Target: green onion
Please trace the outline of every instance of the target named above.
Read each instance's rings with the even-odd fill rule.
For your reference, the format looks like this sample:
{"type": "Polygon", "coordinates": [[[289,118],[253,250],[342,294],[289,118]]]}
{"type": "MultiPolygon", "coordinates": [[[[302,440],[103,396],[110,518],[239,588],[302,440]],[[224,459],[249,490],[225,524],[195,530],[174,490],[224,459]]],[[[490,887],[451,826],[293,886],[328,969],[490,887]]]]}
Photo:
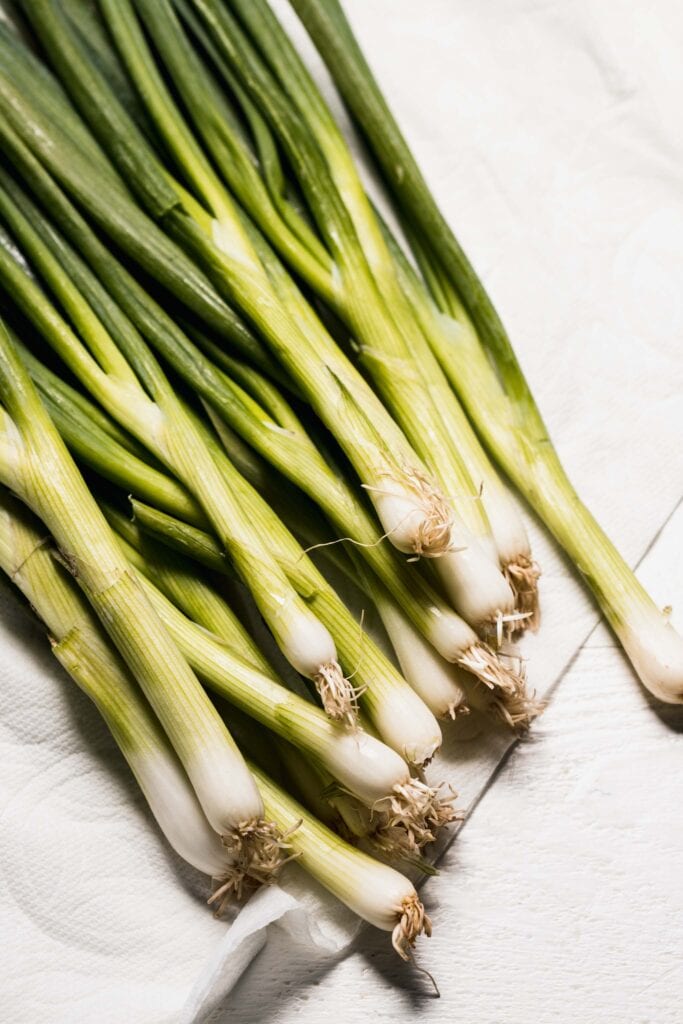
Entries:
{"type": "MultiPolygon", "coordinates": [[[[398,427],[376,397],[320,324],[316,346],[311,346],[281,302],[247,240],[238,215],[226,192],[221,194],[213,240],[198,228],[183,208],[155,154],[82,51],[51,0],[31,4],[30,17],[80,110],[150,213],[171,234],[193,252],[221,292],[237,304],[262,333],[276,355],[345,450],[369,492],[390,539],[402,550],[436,555],[449,546],[451,512],[398,427]]],[[[106,227],[104,212],[95,208],[102,203],[103,192],[97,190],[83,153],[71,151],[68,163],[60,146],[64,139],[52,141],[50,123],[24,101],[21,118],[13,117],[12,127],[60,179],[106,227]]],[[[178,116],[168,123],[169,105],[162,96],[163,120],[155,101],[157,125],[177,156],[182,154],[188,137],[178,116]]],[[[194,146],[188,150],[188,167],[196,174],[194,146]]],[[[0,104],[3,92],[11,94],[11,84],[0,79],[0,104]]],[[[162,81],[154,82],[154,96],[158,99],[162,81]]],[[[142,222],[139,236],[150,237],[142,222]]],[[[121,206],[120,196],[112,194],[113,201],[121,206]]]]}
{"type": "MultiPolygon", "coordinates": [[[[300,424],[282,398],[276,402],[279,421],[272,429],[263,429],[265,414],[236,383],[214,368],[95,238],[63,194],[24,154],[23,166],[59,221],[80,244],[85,255],[139,327],[166,358],[258,449],[313,496],[317,493],[322,506],[346,537],[350,535],[419,629],[446,659],[456,661],[497,689],[504,701],[515,697],[523,685],[423,581],[419,574],[412,573],[412,579],[380,544],[378,532],[349,487],[342,486],[303,431],[300,424]]],[[[114,326],[121,326],[121,311],[111,309],[112,301],[105,301],[86,269],[70,248],[46,222],[22,192],[4,176],[3,183],[13,203],[40,232],[41,239],[77,283],[101,317],[114,316],[114,326]]],[[[420,757],[428,756],[427,733],[439,737],[416,704],[407,719],[412,727],[404,740],[405,747],[420,757]]],[[[272,256],[267,266],[269,271],[304,325],[316,318],[272,256]]],[[[358,667],[357,643],[353,649],[355,657],[345,657],[347,672],[358,672],[361,687],[371,682],[363,666],[358,667]]],[[[197,522],[196,511],[191,517],[165,504],[163,497],[150,497],[149,489],[137,493],[177,516],[197,522]]],[[[392,745],[400,741],[394,729],[387,735],[387,715],[379,730],[392,745]]],[[[155,483],[138,476],[129,483],[129,490],[155,483]]],[[[340,713],[333,701],[339,691],[338,685],[330,694],[330,710],[340,713]]],[[[406,696],[400,700],[396,690],[398,707],[411,706],[406,696]]],[[[270,408],[274,407],[273,387],[266,394],[270,408]]],[[[252,383],[256,375],[246,367],[242,371],[252,383]]],[[[99,472],[103,471],[101,454],[94,445],[95,457],[100,456],[99,472]]],[[[227,361],[233,372],[238,371],[239,363],[227,361]]],[[[344,688],[345,708],[352,698],[344,688]]],[[[260,395],[269,387],[261,378],[260,395]]],[[[383,674],[390,679],[392,672],[388,666],[383,674]]],[[[383,673],[380,665],[374,679],[383,673]]]]}
{"type": "Polygon", "coordinates": [[[262,367],[272,376],[279,376],[275,362],[246,325],[217,293],[207,278],[135,203],[126,187],[73,110],[64,100],[60,85],[49,72],[6,27],[0,24],[0,134],[6,159],[23,170],[40,168],[36,155],[44,162],[43,173],[48,170],[128,256],[214,329],[249,360],[262,367]]]}
{"type": "Polygon", "coordinates": [[[53,653],[78,685],[96,705],[133,772],[156,820],[171,845],[182,858],[199,870],[217,879],[223,885],[230,881],[230,857],[218,834],[210,826],[185,773],[163,732],[143,701],[135,684],[124,665],[109,643],[75,581],[58,561],[58,555],[45,532],[23,507],[4,490],[0,488],[0,567],[30,602],[48,630],[53,653]]]}
{"type": "MultiPolygon", "coordinates": [[[[254,656],[252,641],[240,634],[242,628],[238,625],[227,642],[187,617],[157,588],[149,577],[159,571],[148,566],[144,557],[119,534],[119,542],[143,590],[176,643],[194,669],[210,688],[248,715],[298,747],[377,814],[377,829],[400,825],[414,846],[418,847],[432,841],[441,827],[453,819],[450,801],[442,801],[437,790],[411,777],[407,765],[397,753],[362,728],[351,732],[340,723],[332,721],[319,709],[275,679],[272,670],[254,656]]],[[[169,593],[169,579],[174,570],[170,564],[165,573],[165,589],[169,593]]],[[[185,587],[184,579],[175,579],[175,592],[185,587]]],[[[221,560],[220,552],[214,549],[214,558],[221,560]]]]}
{"type": "Polygon", "coordinates": [[[443,216],[361,52],[337,0],[292,0],[372,149],[406,223],[415,250],[439,311],[423,297],[418,308],[434,351],[479,434],[493,456],[565,550],[592,591],[606,619],[617,636],[645,687],[663,702],[683,703],[683,639],[674,631],[576,493],[561,464],[504,327],[484,287],[443,216]]]}
{"type": "MultiPolygon", "coordinates": [[[[477,484],[495,542],[501,566],[515,595],[515,606],[518,616],[509,616],[506,625],[510,633],[527,630],[536,631],[540,624],[540,610],[538,598],[538,581],[540,570],[533,558],[527,533],[515,500],[491,463],[461,405],[456,403],[450,410],[458,416],[452,418],[451,429],[458,438],[461,452],[473,481],[477,484]]],[[[425,308],[423,283],[386,224],[382,221],[385,237],[392,254],[402,289],[409,298],[428,338],[432,336],[433,313],[425,308]]]]}
{"type": "MultiPolygon", "coordinates": [[[[429,761],[440,745],[441,735],[435,718],[370,638],[357,623],[318,570],[301,554],[297,544],[281,524],[277,525],[270,517],[266,518],[267,506],[262,509],[264,529],[269,529],[272,544],[277,545],[282,564],[287,564],[292,577],[309,587],[309,599],[321,618],[334,623],[337,636],[350,665],[355,658],[356,674],[354,678],[367,688],[360,693],[361,704],[381,738],[410,762],[419,765],[429,761]]],[[[221,548],[210,535],[133,499],[132,505],[136,522],[141,528],[178,551],[217,571],[226,571],[221,548]]],[[[254,505],[253,515],[261,514],[261,505],[254,505]]]]}
{"type": "MultiPolygon", "coordinates": [[[[425,582],[420,574],[407,574],[381,543],[379,532],[350,487],[344,485],[315,450],[286,402],[247,366],[223,355],[221,365],[250,386],[258,379],[258,398],[267,402],[268,412],[248,397],[241,386],[211,364],[104,247],[57,186],[23,146],[16,146],[23,172],[65,232],[80,249],[118,303],[154,347],[249,442],[320,504],[342,535],[357,541],[361,551],[419,630],[448,660],[459,661],[473,673],[484,676],[489,683],[499,679],[505,692],[514,692],[520,687],[488,649],[481,645],[472,631],[425,582]]],[[[259,243],[259,257],[265,260],[269,275],[303,327],[318,323],[312,311],[263,242],[259,243]]],[[[26,217],[41,228],[43,240],[63,262],[69,259],[70,248],[61,244],[55,231],[49,229],[27,197],[4,177],[5,187],[26,217]]],[[[191,516],[165,504],[162,497],[152,498],[147,490],[140,490],[138,495],[176,516],[196,522],[196,514],[191,516]]],[[[273,490],[284,498],[282,486],[268,489],[268,501],[277,505],[273,490]]],[[[221,360],[221,351],[211,345],[209,355],[221,360]]],[[[71,261],[70,268],[75,274],[79,266],[71,261]]],[[[128,489],[137,490],[133,480],[128,489]]]]}
{"type": "MultiPolygon", "coordinates": [[[[385,856],[379,849],[376,837],[371,842],[373,857],[363,853],[360,858],[352,856],[355,848],[334,834],[323,822],[328,813],[318,820],[304,811],[287,830],[293,852],[291,859],[298,859],[301,867],[308,871],[347,905],[366,920],[393,932],[396,950],[407,960],[412,945],[404,931],[396,925],[408,923],[398,906],[389,904],[394,925],[381,924],[375,915],[378,909],[382,918],[386,910],[385,900],[391,900],[397,873],[392,867],[391,873],[376,872],[377,860],[385,856]],[[364,889],[363,881],[379,885],[379,905],[364,889]],[[349,854],[341,862],[335,854],[330,860],[330,842],[338,854],[349,854]],[[363,877],[365,868],[370,869],[370,874],[363,877]],[[319,843],[324,836],[329,842],[319,843]]],[[[236,723],[240,745],[258,777],[265,798],[281,821],[292,820],[284,816],[303,809],[289,793],[273,783],[272,778],[290,774],[291,758],[283,757],[283,751],[296,752],[290,745],[280,743],[276,752],[261,730],[247,719],[238,717],[236,723]]],[[[351,827],[352,842],[366,843],[370,820],[361,807],[361,814],[351,827]]],[[[407,853],[404,845],[402,855],[407,867],[424,869],[429,875],[435,872],[419,854],[407,853]]],[[[405,885],[410,907],[415,903],[414,890],[405,885]]],[[[415,910],[423,914],[421,905],[416,905],[415,910]]],[[[311,786],[306,783],[305,790],[310,791],[311,786]]]]}
{"type": "Polygon", "coordinates": [[[306,811],[304,807],[282,790],[254,763],[250,762],[268,812],[288,836],[288,843],[304,869],[342,902],[367,922],[392,933],[392,944],[402,959],[407,960],[419,934],[431,935],[431,923],[410,880],[389,866],[380,863],[347,843],[306,811]]]}
{"type": "Polygon", "coordinates": [[[366,575],[363,579],[364,586],[369,592],[376,607],[405,677],[438,718],[454,718],[467,711],[466,698],[455,666],[443,660],[436,651],[425,643],[399,608],[380,584],[375,583],[366,575]]]}
{"type": "Polygon", "coordinates": [[[177,398],[167,378],[141,336],[66,242],[61,241],[59,262],[4,189],[0,188],[0,213],[76,325],[88,348],[78,338],[16,261],[0,247],[0,279],[12,297],[79,378],[108,411],[175,473],[199,501],[239,572],[251,590],[283,653],[296,669],[315,681],[327,710],[333,717],[352,719],[355,711],[355,693],[339,669],[333,638],[290,583],[235,496],[237,472],[227,458],[219,469],[195,424],[177,398]],[[78,289],[87,288],[88,300],[78,289]],[[108,331],[117,338],[118,348],[108,331]]]}
{"type": "MultiPolygon", "coordinates": [[[[294,795],[323,823],[338,833],[349,842],[378,859],[396,866],[397,862],[404,862],[408,868],[418,867],[422,873],[428,875],[436,873],[435,868],[416,851],[415,844],[408,832],[401,825],[388,823],[356,798],[344,790],[332,776],[312,763],[300,749],[285,741],[278,740],[278,752],[294,795]]],[[[248,756],[251,749],[245,748],[248,756]]]]}
{"type": "MultiPolygon", "coordinates": [[[[120,487],[174,517],[196,526],[206,527],[206,521],[199,507],[175,480],[132,454],[108,434],[116,426],[95,407],[52,373],[21,346],[20,352],[60,432],[77,458],[120,487]]],[[[374,582],[371,573],[363,576],[364,586],[381,612],[395,648],[410,649],[408,661],[399,653],[404,674],[412,686],[437,716],[450,715],[451,707],[459,707],[462,679],[458,684],[454,666],[444,664],[427,643],[420,641],[409,621],[383,589],[374,582]],[[400,630],[399,623],[405,623],[405,638],[400,630]],[[397,623],[393,631],[388,625],[388,620],[397,623]]],[[[400,567],[385,549],[390,558],[379,560],[380,566],[389,565],[389,583],[412,612],[412,621],[421,625],[420,610],[411,607],[409,586],[427,588],[419,575],[402,587],[392,571],[400,567]]],[[[502,704],[516,717],[523,694],[518,687],[491,686],[490,680],[480,689],[492,692],[492,709],[502,704]]],[[[282,512],[291,528],[303,526],[307,541],[316,544],[306,522],[301,523],[301,507],[295,502],[284,505],[282,512]]],[[[347,575],[355,573],[352,564],[336,558],[334,564],[347,575]]],[[[337,548],[324,546],[320,550],[327,556],[337,548]]],[[[433,601],[425,605],[427,615],[430,607],[440,611],[433,601]]],[[[378,545],[370,539],[371,551],[374,555],[378,545]]],[[[251,477],[250,482],[256,486],[261,481],[251,477]]],[[[363,571],[355,555],[356,570],[363,571]]],[[[447,639],[446,632],[441,631],[442,643],[447,639]]],[[[444,605],[442,615],[450,614],[444,605]]],[[[445,650],[452,657],[452,646],[445,650]]],[[[373,556],[369,563],[377,564],[373,556]]]]}
{"type": "Polygon", "coordinates": [[[22,498],[43,521],[55,539],[65,563],[78,580],[92,606],[142,688],[184,766],[211,826],[219,833],[246,871],[275,871],[280,857],[277,836],[263,818],[263,808],[251,777],[223,722],[132,576],[116,542],[46,412],[2,325],[0,329],[0,406],[0,481],[22,498]]]}
{"type": "Polygon", "coordinates": [[[416,692],[437,717],[454,719],[467,714],[474,708],[518,731],[524,731],[546,705],[527,691],[521,676],[510,675],[507,681],[495,683],[485,673],[473,674],[447,661],[433,648],[423,638],[383,586],[368,573],[356,558],[354,560],[365,590],[370,594],[395,653],[404,676],[416,692]]]}
{"type": "Polygon", "coordinates": [[[78,463],[91,469],[120,488],[145,500],[158,502],[163,509],[196,525],[207,527],[207,520],[201,508],[184,487],[161,468],[156,468],[149,452],[142,452],[142,457],[128,447],[129,439],[124,444],[110,432],[115,423],[102,414],[100,409],[46,367],[13,335],[14,344],[36,387],[42,402],[70,451],[78,463]]]}
{"type": "Polygon", "coordinates": [[[247,631],[227,600],[206,580],[196,572],[197,564],[172,553],[168,547],[158,544],[135,523],[108,503],[99,503],[110,526],[125,543],[126,555],[137,570],[143,572],[158,589],[189,618],[219,638],[231,648],[240,651],[241,655],[262,672],[271,673],[272,669],[266,657],[247,631]]]}
{"type": "MultiPolygon", "coordinates": [[[[225,4],[197,0],[194,6],[201,13],[215,43],[278,134],[303,189],[334,261],[331,270],[332,304],[358,339],[360,357],[386,404],[456,509],[451,550],[436,565],[454,606],[476,627],[486,630],[513,610],[513,594],[501,574],[484,509],[453,434],[463,417],[460,408],[400,286],[388,248],[345,143],[321,95],[266,4],[258,0],[225,4]],[[233,7],[262,51],[263,61],[227,8],[233,7]]],[[[182,79],[188,77],[186,62],[171,67],[175,83],[182,89],[182,79]]],[[[204,117],[205,104],[195,106],[195,120],[199,125],[204,117]]],[[[321,297],[330,301],[328,291],[317,288],[321,297]]],[[[171,66],[172,51],[164,51],[167,64],[171,66]]],[[[310,276],[306,281],[315,289],[318,281],[310,276]]],[[[305,276],[306,267],[295,267],[305,276]]]]}

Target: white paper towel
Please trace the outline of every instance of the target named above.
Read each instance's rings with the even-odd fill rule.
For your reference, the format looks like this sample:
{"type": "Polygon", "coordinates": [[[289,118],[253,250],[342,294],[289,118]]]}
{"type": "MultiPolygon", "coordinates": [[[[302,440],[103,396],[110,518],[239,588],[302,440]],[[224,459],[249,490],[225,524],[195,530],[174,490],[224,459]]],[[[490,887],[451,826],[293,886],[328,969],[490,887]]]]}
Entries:
{"type": "MultiPolygon", "coordinates": [[[[637,561],[682,494],[683,340],[683,210],[679,181],[683,143],[674,132],[683,81],[679,60],[683,26],[678,6],[665,0],[638,9],[622,0],[570,4],[493,0],[478,5],[426,0],[417,8],[406,0],[347,0],[347,8],[392,103],[459,235],[494,293],[565,463],[584,497],[632,564],[637,561]]],[[[356,931],[354,921],[292,871],[285,890],[265,891],[242,911],[229,930],[203,906],[207,882],[179,862],[160,839],[118,753],[92,708],[53,665],[41,632],[3,583],[0,639],[2,804],[0,848],[4,950],[3,1017],[14,1022],[189,1022],[205,1019],[267,939],[266,927],[277,919],[288,932],[286,942],[306,943],[312,957],[329,957],[345,948],[356,931]]],[[[593,607],[548,539],[532,525],[535,552],[543,567],[543,630],[526,644],[531,680],[541,692],[557,678],[597,619],[593,607]]],[[[454,781],[466,806],[474,804],[508,745],[506,737],[488,735],[450,749],[440,771],[454,781]]]]}

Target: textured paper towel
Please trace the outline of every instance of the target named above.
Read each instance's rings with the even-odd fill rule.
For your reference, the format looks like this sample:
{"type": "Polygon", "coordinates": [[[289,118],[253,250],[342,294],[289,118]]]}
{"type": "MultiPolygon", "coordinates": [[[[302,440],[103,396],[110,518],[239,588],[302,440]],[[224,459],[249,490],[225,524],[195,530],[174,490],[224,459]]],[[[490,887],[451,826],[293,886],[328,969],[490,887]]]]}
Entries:
{"type": "MultiPolygon", "coordinates": [[[[634,564],[680,497],[683,487],[680,441],[683,434],[683,300],[683,205],[678,191],[683,142],[670,135],[683,82],[678,58],[683,32],[678,6],[663,0],[636,11],[626,2],[565,4],[494,0],[476,5],[426,0],[418,8],[404,0],[352,0],[347,8],[435,188],[501,308],[564,460],[583,495],[634,564]]],[[[284,891],[264,892],[241,913],[229,930],[206,913],[206,880],[180,864],[158,836],[117,752],[89,704],[52,664],[40,631],[3,584],[0,640],[2,701],[2,826],[0,837],[4,955],[3,1013],[16,1023],[45,1019],[58,1024],[96,1020],[105,1024],[192,1021],[204,1019],[267,939],[266,925],[280,918],[292,942],[305,942],[311,956],[327,957],[347,945],[355,923],[294,873],[284,891]],[[309,913],[316,900],[325,912],[309,913]]],[[[533,528],[534,548],[543,566],[543,630],[526,645],[531,678],[540,691],[555,680],[596,621],[595,611],[546,537],[533,528]]],[[[488,736],[449,751],[448,770],[468,807],[475,801],[506,748],[506,738],[488,736]]]]}

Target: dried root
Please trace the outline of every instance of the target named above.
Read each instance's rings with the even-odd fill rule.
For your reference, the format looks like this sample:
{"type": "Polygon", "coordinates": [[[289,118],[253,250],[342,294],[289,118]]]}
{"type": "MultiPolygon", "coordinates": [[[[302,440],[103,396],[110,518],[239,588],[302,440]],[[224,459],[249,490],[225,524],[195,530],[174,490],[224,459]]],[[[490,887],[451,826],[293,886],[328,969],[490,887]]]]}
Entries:
{"type": "Polygon", "coordinates": [[[322,703],[324,711],[332,720],[344,722],[351,727],[357,726],[359,692],[354,688],[349,679],[344,676],[340,666],[337,662],[332,662],[322,666],[313,680],[322,703]]]}
{"type": "Polygon", "coordinates": [[[542,713],[546,706],[546,702],[537,699],[532,695],[528,696],[519,695],[501,699],[496,699],[491,702],[490,709],[494,716],[507,725],[514,731],[518,733],[526,732],[532,720],[542,713]]]}
{"type": "Polygon", "coordinates": [[[433,484],[422,474],[414,470],[407,475],[411,488],[418,493],[424,503],[425,515],[418,532],[415,543],[415,555],[423,557],[438,557],[451,549],[451,531],[453,523],[453,512],[447,500],[435,489],[433,484]]]}
{"type": "Polygon", "coordinates": [[[463,697],[459,702],[451,702],[446,709],[446,711],[440,717],[454,721],[470,715],[472,710],[465,697],[463,697]]]}
{"type": "Polygon", "coordinates": [[[400,825],[389,824],[388,819],[383,819],[368,837],[370,846],[391,863],[402,860],[411,860],[416,857],[415,844],[408,832],[400,825]]]}
{"type": "Polygon", "coordinates": [[[516,669],[508,668],[501,659],[507,655],[499,656],[488,646],[480,642],[471,646],[459,660],[458,664],[477,678],[490,692],[492,699],[489,705],[499,717],[517,731],[523,731],[541,713],[545,706],[544,702],[537,700],[534,694],[527,691],[525,673],[522,662],[518,659],[516,669]]]}
{"type": "Polygon", "coordinates": [[[540,624],[540,610],[538,594],[538,580],[541,574],[539,566],[527,556],[521,555],[513,562],[508,563],[504,571],[506,577],[515,597],[515,609],[523,617],[518,622],[517,628],[511,633],[512,637],[528,630],[536,633],[540,624]]]}
{"type": "Polygon", "coordinates": [[[457,798],[457,793],[452,793],[445,797],[440,796],[438,788],[432,787],[418,779],[411,779],[405,783],[395,785],[391,795],[380,802],[377,808],[383,815],[373,837],[380,845],[387,844],[396,848],[397,841],[394,830],[400,828],[406,837],[400,844],[404,856],[406,851],[411,854],[418,852],[426,845],[434,841],[443,827],[457,819],[459,815],[450,804],[457,798]]]}
{"type": "Polygon", "coordinates": [[[431,936],[432,930],[431,921],[416,893],[403,900],[399,912],[400,918],[393,930],[392,937],[392,945],[400,957],[405,961],[409,961],[411,952],[414,947],[417,937],[424,932],[427,937],[431,936]]]}
{"type": "Polygon", "coordinates": [[[414,557],[438,557],[451,549],[451,531],[453,524],[453,511],[447,499],[439,490],[434,482],[421,470],[411,466],[404,466],[384,474],[415,495],[423,516],[412,546],[414,557]]]}
{"type": "Polygon", "coordinates": [[[299,823],[284,833],[273,823],[259,819],[240,824],[233,831],[222,836],[222,840],[231,861],[230,867],[218,881],[218,886],[208,901],[209,905],[217,904],[215,912],[218,917],[230,902],[239,900],[261,886],[273,884],[282,866],[298,854],[285,855],[290,846],[287,840],[299,823]]]}
{"type": "Polygon", "coordinates": [[[219,918],[228,906],[234,902],[238,902],[246,895],[254,890],[258,886],[245,876],[237,866],[233,865],[221,877],[214,880],[217,885],[207,902],[209,906],[214,906],[214,915],[219,918]]]}

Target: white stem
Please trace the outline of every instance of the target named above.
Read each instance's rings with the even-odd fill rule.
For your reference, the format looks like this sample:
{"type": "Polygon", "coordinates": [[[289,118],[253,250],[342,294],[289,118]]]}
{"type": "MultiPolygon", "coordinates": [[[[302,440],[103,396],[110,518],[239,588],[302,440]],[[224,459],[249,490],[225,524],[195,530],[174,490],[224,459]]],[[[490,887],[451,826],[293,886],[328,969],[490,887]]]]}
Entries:
{"type": "Polygon", "coordinates": [[[432,617],[429,633],[429,640],[436,650],[446,660],[450,662],[456,662],[474,645],[478,643],[478,636],[466,622],[455,613],[448,613],[433,605],[430,610],[432,617]]]}
{"type": "Polygon", "coordinates": [[[334,736],[320,737],[315,753],[328,771],[339,780],[341,784],[370,807],[387,798],[396,786],[406,784],[411,777],[408,768],[401,756],[380,740],[359,728],[354,733],[338,730],[334,736]]]}
{"type": "Polygon", "coordinates": [[[224,834],[260,817],[261,812],[255,797],[256,788],[251,775],[242,759],[235,756],[226,744],[212,743],[208,741],[198,746],[187,756],[186,769],[196,791],[202,794],[202,802],[206,816],[215,829],[224,834]],[[230,819],[225,820],[226,791],[230,792],[230,819]]]}
{"type": "Polygon", "coordinates": [[[200,676],[219,693],[286,739],[313,756],[349,790],[370,805],[390,795],[396,785],[404,785],[409,779],[409,770],[402,758],[386,744],[361,730],[351,732],[326,718],[321,711],[261,672],[216,638],[184,616],[146,577],[138,573],[137,577],[147,596],[173,638],[200,676]]]}
{"type": "Polygon", "coordinates": [[[387,537],[398,550],[406,554],[430,557],[443,554],[448,548],[452,523],[452,517],[442,502],[435,499],[426,504],[422,495],[392,480],[387,482],[381,489],[367,488],[387,537]]]}
{"type": "Polygon", "coordinates": [[[347,906],[365,920],[377,927],[392,932],[393,947],[406,959],[419,933],[431,934],[431,924],[422,907],[412,883],[398,872],[346,843],[318,821],[276,785],[257,766],[253,766],[267,811],[285,833],[292,828],[289,842],[303,868],[347,906]]]}
{"type": "Polygon", "coordinates": [[[492,560],[487,545],[471,537],[466,547],[452,551],[438,559],[436,566],[440,578],[452,603],[465,620],[477,630],[485,632],[495,625],[498,616],[511,614],[514,610],[514,596],[497,562],[492,560]]]}
{"type": "Polygon", "coordinates": [[[180,764],[170,750],[156,749],[127,755],[127,759],[156,820],[171,846],[182,858],[197,869],[215,878],[222,877],[230,865],[230,859],[218,833],[211,828],[180,764]]]}
{"type": "Polygon", "coordinates": [[[482,497],[500,561],[503,567],[517,560],[521,557],[531,560],[532,556],[528,535],[515,501],[507,489],[498,478],[494,480],[490,477],[482,483],[482,497]]]}
{"type": "Polygon", "coordinates": [[[459,670],[452,664],[443,659],[415,628],[397,605],[384,594],[374,593],[373,598],[383,623],[399,661],[404,676],[429,709],[439,718],[454,717],[460,712],[467,713],[467,700],[459,680],[459,670]]]}
{"type": "Polygon", "coordinates": [[[334,641],[329,631],[319,619],[311,612],[298,606],[294,608],[289,605],[283,605],[281,613],[276,617],[277,630],[281,649],[290,664],[303,675],[313,680],[326,666],[337,663],[337,654],[334,641]]]}
{"type": "Polygon", "coordinates": [[[442,744],[441,730],[432,711],[408,685],[401,688],[391,688],[383,695],[381,700],[373,702],[371,711],[373,725],[386,743],[399,753],[411,765],[426,766],[442,744]]]}
{"type": "Polygon", "coordinates": [[[642,682],[650,692],[664,702],[678,704],[683,703],[683,638],[667,621],[654,605],[638,602],[631,615],[627,616],[623,624],[615,625],[615,631],[642,682]]]}

